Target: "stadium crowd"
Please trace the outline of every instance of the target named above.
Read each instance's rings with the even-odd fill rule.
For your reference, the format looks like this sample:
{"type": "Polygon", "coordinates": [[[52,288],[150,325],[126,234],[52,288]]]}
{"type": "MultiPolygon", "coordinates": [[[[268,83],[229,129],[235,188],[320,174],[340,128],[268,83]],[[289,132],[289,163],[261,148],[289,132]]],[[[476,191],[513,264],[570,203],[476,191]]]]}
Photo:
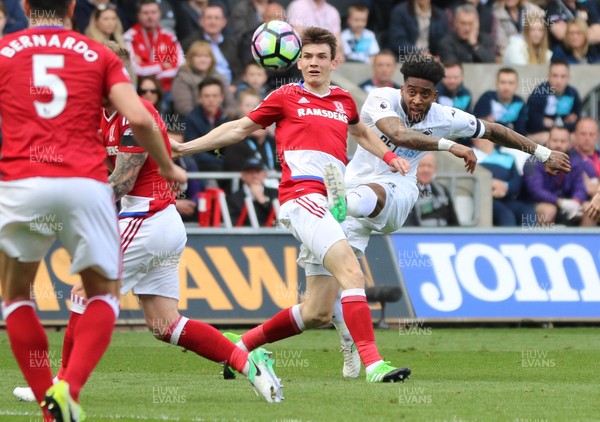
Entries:
{"type": "MultiPolygon", "coordinates": [[[[400,87],[391,79],[399,63],[416,54],[443,62],[447,75],[438,87],[438,102],[467,111],[483,120],[500,123],[543,145],[570,153],[573,169],[570,174],[554,178],[546,174],[540,163],[526,161],[527,156],[481,140],[463,139],[459,142],[474,147],[481,166],[492,172],[493,221],[496,226],[520,226],[557,224],[595,225],[580,212],[584,203],[599,189],[600,165],[598,122],[582,115],[580,94],[569,83],[569,66],[600,63],[600,0],[486,0],[439,1],[425,0],[364,0],[343,9],[330,0],[294,0],[285,5],[266,0],[77,0],[72,28],[98,41],[112,40],[128,49],[133,59],[130,72],[137,80],[138,94],[156,106],[172,138],[183,143],[204,135],[223,123],[247,114],[282,81],[300,80],[295,68],[282,75],[271,73],[254,63],[250,49],[252,33],[260,23],[275,19],[289,21],[299,32],[312,25],[331,30],[341,46],[337,58],[343,62],[371,63],[373,76],[359,85],[367,93],[376,87],[400,87]],[[495,84],[479,98],[473,98],[461,70],[464,63],[502,63],[495,84]],[[527,99],[518,96],[519,75],[512,65],[548,65],[547,80],[531,90],[527,99]]],[[[267,209],[277,183],[267,176],[280,170],[273,128],[254,132],[240,144],[178,160],[187,171],[242,172],[241,192],[233,192],[230,180],[192,180],[177,201],[177,209],[186,221],[197,220],[198,198],[205,189],[218,187],[227,192],[234,225],[248,225],[245,197],[252,199],[263,225],[274,222],[267,209]]],[[[432,180],[436,168],[434,160],[425,182],[421,182],[419,206],[409,221],[416,225],[458,225],[449,193],[432,180]]],[[[29,25],[19,0],[0,0],[0,35],[15,32],[29,25]]]]}

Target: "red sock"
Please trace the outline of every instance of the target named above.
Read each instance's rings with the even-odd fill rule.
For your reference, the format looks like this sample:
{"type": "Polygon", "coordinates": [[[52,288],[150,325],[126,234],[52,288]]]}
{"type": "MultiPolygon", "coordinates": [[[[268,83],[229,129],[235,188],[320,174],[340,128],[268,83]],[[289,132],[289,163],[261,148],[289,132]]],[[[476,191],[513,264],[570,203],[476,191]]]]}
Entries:
{"type": "Polygon", "coordinates": [[[364,289],[350,289],[342,292],[342,298],[341,300],[344,319],[365,367],[382,359],[376,347],[371,315],[367,302],[364,289]]]}
{"type": "Polygon", "coordinates": [[[102,357],[110,342],[116,318],[118,314],[118,299],[111,295],[98,295],[88,299],[86,310],[80,317],[73,334],[73,345],[64,379],[69,383],[71,397],[77,402],[81,389],[102,357]]]}
{"type": "Polygon", "coordinates": [[[267,343],[272,343],[301,333],[302,331],[296,322],[293,315],[292,308],[288,308],[279,312],[268,321],[254,328],[242,335],[242,340],[247,349],[251,351],[267,343]]]}
{"type": "Polygon", "coordinates": [[[71,312],[69,321],[67,326],[65,330],[62,353],[61,365],[59,370],[57,374],[58,379],[63,379],[66,372],[67,367],[69,359],[73,345],[73,340],[74,336],[75,328],[82,314],[74,312],[71,312]]]}
{"type": "Polygon", "coordinates": [[[49,358],[49,349],[47,336],[39,320],[35,310],[35,305],[33,301],[18,300],[8,304],[3,304],[3,312],[7,331],[13,353],[24,377],[39,403],[43,400],[47,389],[52,386],[52,375],[49,358]]]}
{"type": "Polygon", "coordinates": [[[207,359],[217,362],[225,362],[241,373],[248,359],[248,353],[240,349],[225,337],[216,329],[210,325],[183,317],[180,317],[177,321],[172,324],[163,340],[183,347],[194,352],[207,359]]]}

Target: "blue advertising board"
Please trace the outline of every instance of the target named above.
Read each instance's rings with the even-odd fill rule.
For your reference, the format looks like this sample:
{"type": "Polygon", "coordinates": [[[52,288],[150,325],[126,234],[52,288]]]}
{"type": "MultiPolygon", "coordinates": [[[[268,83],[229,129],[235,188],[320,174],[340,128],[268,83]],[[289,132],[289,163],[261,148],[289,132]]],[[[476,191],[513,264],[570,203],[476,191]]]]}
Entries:
{"type": "Polygon", "coordinates": [[[598,232],[562,232],[557,230],[550,233],[502,232],[489,231],[483,232],[436,233],[431,231],[394,234],[391,239],[395,255],[416,317],[428,319],[600,319],[600,236],[598,232]]]}

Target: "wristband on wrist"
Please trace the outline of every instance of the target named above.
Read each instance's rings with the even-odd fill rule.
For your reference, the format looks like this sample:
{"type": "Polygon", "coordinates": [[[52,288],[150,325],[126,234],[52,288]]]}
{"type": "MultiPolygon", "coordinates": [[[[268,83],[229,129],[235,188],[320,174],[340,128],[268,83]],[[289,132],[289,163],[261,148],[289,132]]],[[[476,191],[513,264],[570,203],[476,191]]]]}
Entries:
{"type": "Polygon", "coordinates": [[[546,162],[550,156],[552,151],[548,148],[538,144],[533,155],[542,162],[546,162]]]}
{"type": "Polygon", "coordinates": [[[386,152],[382,158],[382,159],[386,164],[390,165],[391,161],[398,157],[397,156],[397,155],[390,151],[386,152]]]}
{"type": "Polygon", "coordinates": [[[441,151],[449,151],[450,149],[456,142],[444,138],[440,138],[438,142],[438,150],[441,151]]]}

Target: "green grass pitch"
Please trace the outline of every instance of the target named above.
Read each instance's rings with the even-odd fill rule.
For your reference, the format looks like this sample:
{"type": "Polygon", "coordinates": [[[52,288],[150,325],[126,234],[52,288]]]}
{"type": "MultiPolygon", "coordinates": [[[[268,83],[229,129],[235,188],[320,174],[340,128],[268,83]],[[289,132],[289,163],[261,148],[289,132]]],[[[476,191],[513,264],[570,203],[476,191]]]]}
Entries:
{"type": "MultiPolygon", "coordinates": [[[[125,421],[394,421],[502,421],[519,422],[600,420],[600,328],[517,329],[445,329],[433,327],[407,331],[389,330],[375,332],[382,355],[396,365],[410,366],[413,372],[411,379],[402,384],[367,384],[362,373],[360,379],[348,380],[341,378],[342,357],[336,332],[332,330],[312,331],[270,346],[277,361],[276,372],[283,380],[285,400],[282,404],[268,404],[257,397],[244,378],[225,382],[219,375],[220,367],[180,348],[155,341],[148,332],[116,331],[110,348],[84,390],[81,401],[90,421],[120,420],[125,421]]],[[[24,382],[10,351],[6,332],[0,332],[0,421],[42,421],[35,404],[19,402],[12,396],[12,389],[24,382]]],[[[51,360],[54,365],[59,362],[62,333],[50,332],[51,360]]]]}

